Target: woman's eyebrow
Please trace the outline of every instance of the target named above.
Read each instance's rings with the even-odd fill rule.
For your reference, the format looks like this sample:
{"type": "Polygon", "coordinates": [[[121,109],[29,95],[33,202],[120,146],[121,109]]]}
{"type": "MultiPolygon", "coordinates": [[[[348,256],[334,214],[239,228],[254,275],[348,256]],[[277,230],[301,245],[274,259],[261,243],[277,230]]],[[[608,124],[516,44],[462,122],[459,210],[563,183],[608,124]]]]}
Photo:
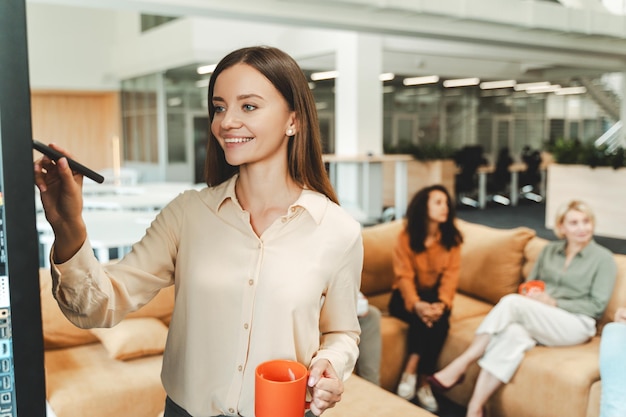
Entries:
{"type": "MultiPolygon", "coordinates": [[[[251,93],[247,94],[242,94],[237,96],[237,100],[243,100],[251,98],[257,98],[262,100],[264,98],[263,97],[257,94],[251,93]]],[[[223,102],[225,101],[222,97],[218,96],[213,96],[212,101],[219,101],[223,102]]]]}
{"type": "Polygon", "coordinates": [[[251,93],[247,94],[243,94],[236,97],[240,100],[242,100],[252,98],[264,99],[263,98],[263,97],[257,94],[251,93]]]}

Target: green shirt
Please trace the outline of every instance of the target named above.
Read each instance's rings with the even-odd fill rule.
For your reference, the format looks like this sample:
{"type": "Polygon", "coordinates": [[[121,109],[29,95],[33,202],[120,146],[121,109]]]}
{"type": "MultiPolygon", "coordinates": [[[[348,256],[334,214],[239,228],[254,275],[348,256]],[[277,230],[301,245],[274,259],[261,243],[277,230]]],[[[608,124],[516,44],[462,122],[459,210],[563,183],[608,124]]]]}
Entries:
{"type": "Polygon", "coordinates": [[[592,240],[589,244],[574,257],[568,267],[564,268],[566,256],[565,251],[566,241],[551,241],[541,252],[536,263],[527,280],[543,280],[546,284],[546,292],[557,301],[557,306],[572,313],[584,314],[596,319],[601,317],[610,299],[617,273],[617,267],[611,252],[592,240]]]}

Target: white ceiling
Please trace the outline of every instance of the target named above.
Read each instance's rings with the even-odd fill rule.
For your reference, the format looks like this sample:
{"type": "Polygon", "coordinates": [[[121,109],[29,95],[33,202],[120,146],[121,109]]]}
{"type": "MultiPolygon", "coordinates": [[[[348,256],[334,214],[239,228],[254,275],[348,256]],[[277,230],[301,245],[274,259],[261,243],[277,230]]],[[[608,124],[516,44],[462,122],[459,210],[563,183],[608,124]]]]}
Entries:
{"type": "MultiPolygon", "coordinates": [[[[625,71],[626,67],[626,19],[622,16],[615,16],[596,6],[596,10],[567,8],[558,3],[534,0],[225,0],[29,0],[29,2],[128,10],[146,13],[181,16],[205,16],[345,30],[352,30],[381,34],[384,38],[383,71],[409,75],[437,74],[444,77],[478,76],[484,79],[515,79],[519,81],[546,80],[560,82],[576,76],[595,76],[605,72],[625,71]]],[[[332,55],[299,60],[303,68],[330,69],[335,63],[332,55]]]]}

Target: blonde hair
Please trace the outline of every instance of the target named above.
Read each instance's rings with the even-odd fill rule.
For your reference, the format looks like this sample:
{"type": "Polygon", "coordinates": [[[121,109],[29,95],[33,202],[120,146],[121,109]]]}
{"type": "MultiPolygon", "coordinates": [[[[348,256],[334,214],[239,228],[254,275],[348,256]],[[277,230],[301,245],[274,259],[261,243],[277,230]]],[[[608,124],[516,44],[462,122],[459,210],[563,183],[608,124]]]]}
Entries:
{"type": "Polygon", "coordinates": [[[593,212],[589,206],[585,203],[581,201],[577,200],[573,200],[568,203],[564,204],[557,210],[555,222],[554,232],[556,236],[560,239],[564,238],[564,235],[560,232],[559,227],[563,224],[565,217],[568,212],[573,210],[581,212],[588,216],[594,226],[595,226],[595,217],[593,212]]]}

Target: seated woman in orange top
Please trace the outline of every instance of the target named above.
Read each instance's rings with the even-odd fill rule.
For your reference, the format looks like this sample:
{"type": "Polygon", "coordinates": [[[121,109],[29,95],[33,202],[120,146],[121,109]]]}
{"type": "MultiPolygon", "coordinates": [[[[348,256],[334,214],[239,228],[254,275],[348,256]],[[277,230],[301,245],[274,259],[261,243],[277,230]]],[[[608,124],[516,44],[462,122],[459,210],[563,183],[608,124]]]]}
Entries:
{"type": "Polygon", "coordinates": [[[393,285],[394,289],[389,306],[390,314],[408,323],[408,348],[409,356],[397,391],[399,396],[410,400],[417,394],[418,403],[424,408],[432,412],[438,411],[438,405],[426,378],[436,371],[436,363],[449,329],[449,316],[458,282],[462,236],[455,224],[455,210],[448,191],[442,185],[434,185],[419,190],[408,205],[404,230],[399,234],[393,255],[393,261],[395,277],[393,285]]]}

